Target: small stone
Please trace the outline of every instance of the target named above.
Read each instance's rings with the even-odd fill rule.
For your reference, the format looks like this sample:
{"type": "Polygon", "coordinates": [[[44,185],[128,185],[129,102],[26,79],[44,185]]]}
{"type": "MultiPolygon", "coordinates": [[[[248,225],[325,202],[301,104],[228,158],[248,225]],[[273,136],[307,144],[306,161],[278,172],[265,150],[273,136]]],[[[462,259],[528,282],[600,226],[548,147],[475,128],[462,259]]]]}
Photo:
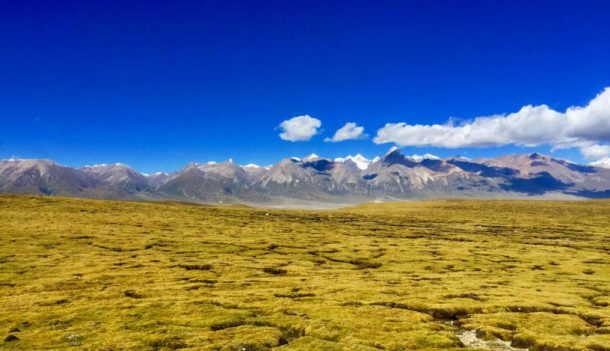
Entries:
{"type": "Polygon", "coordinates": [[[12,334],[8,335],[4,340],[4,342],[9,342],[21,340],[18,337],[12,334]]]}
{"type": "Polygon", "coordinates": [[[28,327],[31,326],[31,323],[28,321],[24,321],[20,324],[24,327],[28,327]]]}
{"type": "Polygon", "coordinates": [[[81,345],[82,337],[81,335],[74,333],[72,333],[67,335],[66,334],[65,338],[68,343],[68,345],[73,346],[77,346],[81,345]]]}

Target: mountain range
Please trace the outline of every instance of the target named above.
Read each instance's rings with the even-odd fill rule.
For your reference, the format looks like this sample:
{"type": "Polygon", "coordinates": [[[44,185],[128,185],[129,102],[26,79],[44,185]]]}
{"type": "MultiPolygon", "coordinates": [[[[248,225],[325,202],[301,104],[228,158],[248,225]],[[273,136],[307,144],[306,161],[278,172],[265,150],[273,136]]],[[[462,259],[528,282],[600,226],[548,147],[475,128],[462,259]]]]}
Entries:
{"type": "Polygon", "coordinates": [[[610,197],[610,169],[588,165],[582,165],[535,153],[472,160],[459,157],[442,159],[430,154],[405,156],[396,148],[392,148],[385,155],[370,160],[360,155],[331,159],[320,157],[314,154],[302,159],[293,157],[284,159],[272,166],[264,167],[251,164],[242,166],[230,160],[219,163],[192,163],[173,173],[141,174],[125,164],[96,165],[79,168],[66,167],[50,160],[34,159],[12,159],[0,161],[0,194],[29,194],[114,199],[185,201],[203,203],[238,203],[280,205],[295,203],[331,203],[338,204],[405,199],[460,197],[503,198],[599,198],[610,197]]]}

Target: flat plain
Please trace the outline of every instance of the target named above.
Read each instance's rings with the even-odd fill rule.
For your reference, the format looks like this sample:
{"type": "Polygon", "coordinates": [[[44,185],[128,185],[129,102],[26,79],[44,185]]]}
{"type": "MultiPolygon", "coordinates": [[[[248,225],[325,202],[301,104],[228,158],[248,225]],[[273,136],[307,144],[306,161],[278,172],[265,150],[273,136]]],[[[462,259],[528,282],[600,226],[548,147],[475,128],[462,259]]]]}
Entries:
{"type": "Polygon", "coordinates": [[[218,207],[187,204],[2,196],[0,206],[0,348],[8,350],[78,349],[83,350],[414,350],[466,350],[463,333],[474,333],[481,341],[499,338],[512,343],[512,347],[533,350],[610,350],[610,201],[522,201],[454,200],[370,204],[337,210],[273,210],[242,207],[218,207]]]}

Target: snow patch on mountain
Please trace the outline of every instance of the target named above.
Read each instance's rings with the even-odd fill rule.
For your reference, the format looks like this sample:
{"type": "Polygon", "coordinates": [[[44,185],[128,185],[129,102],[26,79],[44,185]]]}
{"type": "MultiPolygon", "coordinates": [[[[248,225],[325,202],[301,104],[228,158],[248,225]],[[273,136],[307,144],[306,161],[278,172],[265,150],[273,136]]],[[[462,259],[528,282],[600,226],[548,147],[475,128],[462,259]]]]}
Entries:
{"type": "Polygon", "coordinates": [[[245,168],[250,168],[255,169],[262,168],[262,167],[256,164],[251,163],[249,164],[243,165],[240,167],[245,168]]]}
{"type": "Polygon", "coordinates": [[[116,166],[121,167],[129,167],[128,165],[121,163],[114,163],[110,164],[102,163],[103,164],[85,165],[84,168],[103,168],[116,166]]]}
{"type": "Polygon", "coordinates": [[[360,154],[356,154],[355,156],[349,155],[345,157],[339,158],[335,158],[334,162],[338,162],[342,163],[345,162],[349,160],[355,163],[357,167],[361,170],[367,170],[371,163],[372,163],[378,159],[378,157],[372,160],[367,159],[367,158],[360,154]]]}

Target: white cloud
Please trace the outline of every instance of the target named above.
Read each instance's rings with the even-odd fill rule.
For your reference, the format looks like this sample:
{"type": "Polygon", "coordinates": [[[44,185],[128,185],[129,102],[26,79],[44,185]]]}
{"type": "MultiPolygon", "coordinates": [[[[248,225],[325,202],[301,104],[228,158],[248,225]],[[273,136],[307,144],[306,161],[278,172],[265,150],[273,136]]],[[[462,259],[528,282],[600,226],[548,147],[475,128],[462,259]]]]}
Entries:
{"type": "Polygon", "coordinates": [[[610,146],[597,144],[601,142],[610,141],[610,88],[606,88],[585,107],[570,107],[564,112],[558,112],[545,105],[533,106],[529,105],[522,107],[519,111],[506,115],[483,116],[455,126],[451,121],[445,124],[423,125],[410,125],[406,123],[389,123],[380,129],[374,139],[374,143],[393,143],[403,146],[428,146],[448,148],[475,147],[485,147],[509,145],[534,146],[539,145],[549,145],[556,148],[579,147],[584,157],[599,158],[610,154],[610,146]]]}
{"type": "Polygon", "coordinates": [[[414,161],[418,162],[422,162],[422,161],[427,159],[432,160],[439,160],[441,159],[437,156],[429,153],[426,153],[422,155],[414,154],[406,157],[414,161]]]}
{"type": "Polygon", "coordinates": [[[580,149],[581,153],[585,158],[592,159],[600,159],[610,155],[610,145],[605,145],[591,144],[593,145],[581,146],[580,149]]]}
{"type": "Polygon", "coordinates": [[[339,142],[347,140],[360,139],[366,138],[368,136],[364,132],[364,127],[360,126],[353,122],[347,122],[344,126],[337,130],[332,138],[326,138],[325,141],[330,142],[339,142]]]}
{"type": "Polygon", "coordinates": [[[298,141],[306,141],[310,139],[319,132],[317,131],[321,126],[321,121],[308,115],[301,116],[297,116],[282,122],[279,126],[283,132],[278,136],[284,140],[293,142],[298,141]]]}
{"type": "Polygon", "coordinates": [[[603,92],[598,95],[585,107],[571,107],[566,111],[569,127],[567,133],[569,136],[581,138],[589,140],[610,141],[610,87],[607,87],[603,92]]]}
{"type": "Polygon", "coordinates": [[[590,163],[590,165],[603,168],[607,168],[610,169],[610,157],[605,157],[607,158],[604,158],[595,162],[590,163]]]}

